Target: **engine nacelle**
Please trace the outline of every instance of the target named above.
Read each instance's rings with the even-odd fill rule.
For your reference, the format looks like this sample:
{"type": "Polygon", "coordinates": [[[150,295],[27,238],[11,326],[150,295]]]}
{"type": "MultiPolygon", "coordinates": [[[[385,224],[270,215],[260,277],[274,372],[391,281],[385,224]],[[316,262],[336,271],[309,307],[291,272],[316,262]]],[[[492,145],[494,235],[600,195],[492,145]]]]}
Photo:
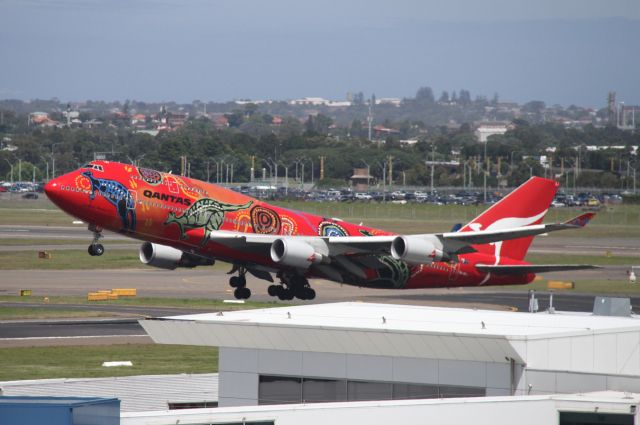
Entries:
{"type": "Polygon", "coordinates": [[[185,252],[175,248],[159,244],[148,242],[144,242],[141,246],[139,252],[139,257],[142,263],[151,266],[164,269],[173,270],[179,267],[191,268],[203,265],[212,265],[216,262],[212,259],[209,259],[185,252]]]}
{"type": "Polygon", "coordinates": [[[397,260],[401,260],[413,265],[420,264],[426,264],[449,259],[447,255],[442,251],[442,244],[436,237],[399,236],[392,241],[390,252],[393,258],[397,260]]]}
{"type": "Polygon", "coordinates": [[[313,263],[321,263],[325,258],[322,254],[318,253],[315,248],[306,242],[292,238],[282,238],[274,241],[271,246],[270,252],[271,258],[275,263],[300,269],[308,269],[313,263]]]}

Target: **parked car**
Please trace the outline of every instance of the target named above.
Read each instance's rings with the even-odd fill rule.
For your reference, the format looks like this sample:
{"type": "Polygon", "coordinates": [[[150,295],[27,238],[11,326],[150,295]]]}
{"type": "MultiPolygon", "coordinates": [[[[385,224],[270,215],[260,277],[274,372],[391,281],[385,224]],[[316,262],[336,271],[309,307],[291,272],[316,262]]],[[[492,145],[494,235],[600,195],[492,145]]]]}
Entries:
{"type": "Polygon", "coordinates": [[[373,198],[370,194],[366,193],[356,193],[355,192],[354,197],[357,200],[361,200],[368,201],[373,199],[373,198]]]}
{"type": "Polygon", "coordinates": [[[22,198],[27,199],[38,199],[38,194],[34,192],[29,192],[22,195],[22,198]]]}

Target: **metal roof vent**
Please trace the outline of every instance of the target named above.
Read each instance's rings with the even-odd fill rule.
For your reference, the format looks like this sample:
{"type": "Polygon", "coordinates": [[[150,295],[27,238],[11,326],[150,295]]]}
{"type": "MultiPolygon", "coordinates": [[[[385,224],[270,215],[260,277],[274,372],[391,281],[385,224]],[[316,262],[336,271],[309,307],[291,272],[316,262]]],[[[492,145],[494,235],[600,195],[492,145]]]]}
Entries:
{"type": "Polygon", "coordinates": [[[601,297],[596,297],[594,301],[593,314],[600,316],[614,316],[627,317],[631,315],[632,311],[631,303],[629,298],[601,297]]]}

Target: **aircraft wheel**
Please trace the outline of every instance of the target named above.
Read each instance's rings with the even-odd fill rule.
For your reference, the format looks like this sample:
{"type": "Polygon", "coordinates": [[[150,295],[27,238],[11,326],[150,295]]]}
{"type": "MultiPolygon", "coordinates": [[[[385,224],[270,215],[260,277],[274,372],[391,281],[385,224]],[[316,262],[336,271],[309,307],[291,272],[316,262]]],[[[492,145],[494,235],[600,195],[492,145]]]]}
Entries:
{"type": "Polygon", "coordinates": [[[315,299],[316,295],[316,291],[313,289],[309,287],[310,288],[306,288],[306,300],[311,300],[315,299]]]}
{"type": "Polygon", "coordinates": [[[95,244],[93,249],[95,257],[96,256],[102,256],[105,250],[103,245],[101,244],[95,244]]]}
{"type": "Polygon", "coordinates": [[[302,286],[297,286],[299,287],[293,287],[295,288],[293,292],[294,296],[299,299],[302,300],[306,300],[307,298],[307,288],[302,286]]]}
{"type": "Polygon", "coordinates": [[[277,285],[270,285],[268,288],[268,294],[273,297],[273,296],[277,296],[279,286],[277,285]]]}
{"type": "Polygon", "coordinates": [[[94,251],[94,245],[89,245],[87,250],[89,255],[94,256],[96,255],[94,251]]]}
{"type": "Polygon", "coordinates": [[[241,284],[240,286],[240,278],[237,276],[232,276],[229,280],[229,284],[231,287],[238,288],[242,286],[241,284]]]}
{"type": "Polygon", "coordinates": [[[245,287],[238,287],[234,292],[234,297],[237,299],[248,299],[251,295],[251,290],[245,287]]]}
{"type": "Polygon", "coordinates": [[[246,285],[246,278],[244,274],[242,274],[238,276],[238,286],[241,287],[245,287],[246,285]]]}
{"type": "Polygon", "coordinates": [[[278,286],[277,293],[277,297],[281,300],[291,300],[294,298],[294,294],[292,290],[288,289],[283,286],[278,286]]]}
{"type": "Polygon", "coordinates": [[[288,289],[285,292],[285,300],[292,300],[294,297],[294,292],[292,290],[288,289]]]}

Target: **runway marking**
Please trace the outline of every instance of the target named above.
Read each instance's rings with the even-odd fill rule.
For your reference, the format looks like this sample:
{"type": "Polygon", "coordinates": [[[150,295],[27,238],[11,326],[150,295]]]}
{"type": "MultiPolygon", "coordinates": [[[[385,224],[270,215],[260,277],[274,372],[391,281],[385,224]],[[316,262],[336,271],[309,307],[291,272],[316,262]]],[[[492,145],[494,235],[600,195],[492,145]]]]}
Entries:
{"type": "Polygon", "coordinates": [[[0,338],[0,341],[9,341],[32,340],[46,340],[67,339],[71,339],[104,338],[114,338],[137,337],[147,337],[147,334],[137,334],[135,335],[109,335],[87,336],[69,336],[47,337],[30,337],[8,338],[0,338]]]}

